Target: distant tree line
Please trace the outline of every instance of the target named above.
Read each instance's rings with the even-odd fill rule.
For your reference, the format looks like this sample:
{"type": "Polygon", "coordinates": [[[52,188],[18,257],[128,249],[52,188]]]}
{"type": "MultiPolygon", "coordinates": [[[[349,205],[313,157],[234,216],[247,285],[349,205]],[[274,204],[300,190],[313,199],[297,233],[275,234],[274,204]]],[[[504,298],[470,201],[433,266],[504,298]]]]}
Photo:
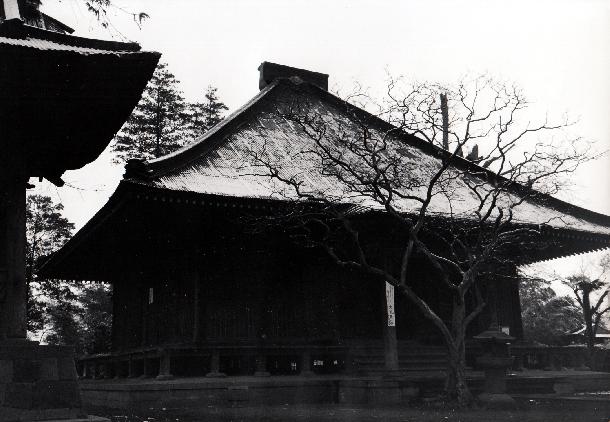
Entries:
{"type": "Polygon", "coordinates": [[[520,291],[524,337],[526,341],[550,345],[561,345],[566,343],[566,335],[582,327],[582,313],[574,299],[566,295],[558,295],[551,286],[551,282],[542,278],[534,277],[522,277],[520,281],[520,291]]]}

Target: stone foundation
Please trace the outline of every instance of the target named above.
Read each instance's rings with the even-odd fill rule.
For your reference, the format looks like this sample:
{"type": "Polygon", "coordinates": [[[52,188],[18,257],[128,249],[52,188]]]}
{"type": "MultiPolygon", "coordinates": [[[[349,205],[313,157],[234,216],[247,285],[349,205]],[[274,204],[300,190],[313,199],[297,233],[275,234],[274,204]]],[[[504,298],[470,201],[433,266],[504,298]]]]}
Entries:
{"type": "Polygon", "coordinates": [[[86,417],[81,410],[80,394],[74,362],[74,352],[72,347],[40,345],[34,342],[23,340],[2,340],[0,344],[0,422],[27,421],[38,421],[64,419],[72,419],[86,417]]]}

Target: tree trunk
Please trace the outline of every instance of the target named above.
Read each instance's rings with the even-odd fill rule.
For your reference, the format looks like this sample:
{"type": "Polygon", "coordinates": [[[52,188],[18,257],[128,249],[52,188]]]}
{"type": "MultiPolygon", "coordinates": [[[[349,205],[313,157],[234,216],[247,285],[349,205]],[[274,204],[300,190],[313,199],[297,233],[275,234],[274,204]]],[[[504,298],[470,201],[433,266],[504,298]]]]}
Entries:
{"type": "Polygon", "coordinates": [[[456,295],[453,305],[451,339],[446,339],[448,351],[447,374],[445,384],[445,394],[448,400],[455,401],[462,407],[468,406],[472,403],[473,399],[472,395],[466,383],[466,377],[465,370],[466,366],[465,345],[465,320],[466,310],[465,301],[463,297],[456,295]]]}
{"type": "Polygon", "coordinates": [[[590,289],[587,285],[582,292],[582,298],[585,323],[585,333],[587,349],[588,351],[589,365],[591,365],[593,350],[595,342],[594,335],[593,324],[592,320],[593,318],[592,311],[590,303],[590,289]]]}
{"type": "Polygon", "coordinates": [[[472,403],[473,399],[472,395],[466,383],[465,364],[465,354],[462,347],[462,351],[455,347],[449,347],[447,366],[447,374],[445,384],[445,394],[447,399],[451,401],[456,401],[460,407],[467,407],[472,403]]]}

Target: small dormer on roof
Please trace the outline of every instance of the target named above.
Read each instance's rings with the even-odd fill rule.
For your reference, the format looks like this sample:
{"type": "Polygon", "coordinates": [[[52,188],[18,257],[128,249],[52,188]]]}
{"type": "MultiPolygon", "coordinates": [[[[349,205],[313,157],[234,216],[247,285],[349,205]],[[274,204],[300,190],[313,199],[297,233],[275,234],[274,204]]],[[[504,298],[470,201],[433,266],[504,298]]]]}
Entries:
{"type": "Polygon", "coordinates": [[[0,22],[9,21],[16,21],[29,26],[63,34],[72,34],[74,29],[40,11],[41,0],[0,0],[0,22]]]}

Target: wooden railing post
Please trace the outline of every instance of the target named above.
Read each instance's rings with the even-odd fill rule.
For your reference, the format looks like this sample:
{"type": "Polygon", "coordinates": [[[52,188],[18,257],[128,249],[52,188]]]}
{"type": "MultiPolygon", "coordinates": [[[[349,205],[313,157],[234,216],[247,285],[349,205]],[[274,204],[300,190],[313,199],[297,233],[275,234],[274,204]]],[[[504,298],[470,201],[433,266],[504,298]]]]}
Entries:
{"type": "Polygon", "coordinates": [[[142,373],[140,377],[141,378],[146,378],[150,376],[149,372],[150,368],[148,362],[148,358],[145,356],[143,356],[142,363],[142,373]]]}
{"type": "Polygon", "coordinates": [[[171,373],[171,357],[169,351],[162,350],[160,356],[159,369],[159,373],[156,379],[159,380],[166,380],[173,379],[173,375],[171,373]]]}
{"type": "Polygon", "coordinates": [[[304,347],[301,357],[301,368],[300,375],[305,376],[311,376],[315,374],[312,370],[311,354],[310,349],[306,347],[305,349],[304,347]]]}
{"type": "Polygon", "coordinates": [[[254,376],[261,377],[265,377],[270,376],[270,374],[267,370],[267,357],[264,352],[264,350],[260,350],[257,354],[255,358],[255,371],[254,376]]]}
{"type": "Polygon", "coordinates": [[[82,373],[81,378],[84,379],[89,378],[89,362],[87,361],[82,361],[82,373]]]}
{"type": "Polygon", "coordinates": [[[128,365],[128,370],[127,377],[130,378],[134,378],[136,377],[135,370],[135,361],[132,355],[129,356],[128,365]]]}
{"type": "Polygon", "coordinates": [[[210,372],[206,374],[206,377],[224,377],[227,375],[226,374],[220,371],[220,354],[218,350],[213,350],[210,357],[210,372]]]}
{"type": "Polygon", "coordinates": [[[113,363],[113,362],[109,360],[102,364],[103,366],[103,378],[106,379],[110,379],[112,371],[113,363]]]}

